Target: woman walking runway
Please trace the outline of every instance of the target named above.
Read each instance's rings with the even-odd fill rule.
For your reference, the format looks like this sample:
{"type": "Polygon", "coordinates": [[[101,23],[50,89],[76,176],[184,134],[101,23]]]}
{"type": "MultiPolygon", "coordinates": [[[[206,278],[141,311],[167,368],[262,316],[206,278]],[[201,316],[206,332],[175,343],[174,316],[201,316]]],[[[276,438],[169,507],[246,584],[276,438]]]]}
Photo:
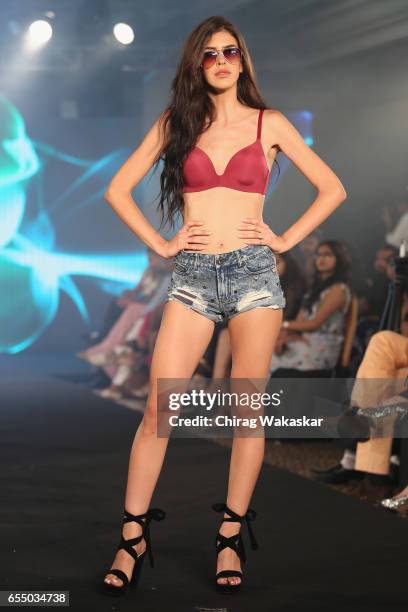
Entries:
{"type": "MultiPolygon", "coordinates": [[[[279,110],[267,107],[258,89],[253,65],[245,40],[237,28],[224,18],[216,16],[204,20],[188,35],[172,85],[171,102],[148,131],[141,143],[113,178],[106,192],[106,199],[122,220],[146,245],[165,258],[175,258],[168,294],[151,364],[149,393],[143,418],[136,432],[130,455],[122,536],[112,564],[102,581],[107,594],[125,593],[130,579],[136,584],[146,554],[151,553],[150,522],[164,518],[165,511],[149,506],[166,454],[168,439],[157,437],[157,378],[191,378],[212,337],[215,322],[227,319],[232,355],[232,378],[267,378],[275,341],[280,329],[285,301],[276,268],[275,254],[290,250],[325,220],[345,199],[346,193],[339,179],[320,157],[307,146],[298,131],[279,110]],[[282,235],[275,234],[262,218],[264,200],[272,167],[280,150],[293,162],[318,191],[316,198],[303,215],[282,235]],[[159,206],[164,220],[172,222],[178,213],[183,216],[183,226],[171,240],[165,240],[149,223],[131,197],[132,190],[160,159],[163,163],[159,206]]],[[[225,501],[213,503],[213,510],[222,513],[216,544],[215,587],[221,590],[238,590],[243,578],[241,563],[246,560],[241,531],[243,521],[247,523],[252,548],[258,547],[250,524],[256,513],[249,505],[264,458],[265,437],[237,437],[233,439],[228,485],[225,501]]]]}

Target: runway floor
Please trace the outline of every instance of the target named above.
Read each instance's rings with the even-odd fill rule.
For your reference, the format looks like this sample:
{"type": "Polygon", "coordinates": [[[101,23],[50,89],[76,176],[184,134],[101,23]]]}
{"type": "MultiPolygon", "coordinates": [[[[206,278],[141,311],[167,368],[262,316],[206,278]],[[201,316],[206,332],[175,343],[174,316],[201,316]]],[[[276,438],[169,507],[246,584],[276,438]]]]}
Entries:
{"type": "Polygon", "coordinates": [[[156,567],[152,570],[146,560],[139,589],[123,599],[108,598],[99,593],[99,584],[111,563],[119,537],[130,447],[141,415],[124,407],[98,397],[84,387],[37,374],[33,377],[9,377],[1,382],[0,426],[2,455],[1,485],[1,590],[69,590],[71,609],[104,612],[115,610],[206,612],[337,610],[358,611],[401,611],[407,609],[407,567],[408,521],[290,472],[264,464],[251,503],[258,514],[253,526],[260,548],[255,552],[250,548],[246,525],[243,530],[248,559],[244,567],[244,586],[239,594],[224,596],[213,591],[212,582],[215,571],[214,539],[221,515],[211,510],[211,503],[225,501],[230,449],[208,440],[172,438],[152,504],[166,510],[166,520],[150,524],[156,567]]]}

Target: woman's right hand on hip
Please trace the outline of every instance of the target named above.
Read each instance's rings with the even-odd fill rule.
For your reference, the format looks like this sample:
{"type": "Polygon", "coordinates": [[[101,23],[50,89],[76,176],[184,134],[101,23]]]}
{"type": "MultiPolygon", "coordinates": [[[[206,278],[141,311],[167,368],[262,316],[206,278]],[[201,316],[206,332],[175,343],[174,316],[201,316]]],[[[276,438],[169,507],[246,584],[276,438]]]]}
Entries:
{"type": "Polygon", "coordinates": [[[206,248],[206,247],[211,241],[209,238],[211,232],[203,227],[204,223],[203,221],[190,221],[185,223],[179,231],[171,240],[167,241],[166,250],[166,257],[170,258],[174,256],[183,249],[186,249],[198,252],[206,248]]]}

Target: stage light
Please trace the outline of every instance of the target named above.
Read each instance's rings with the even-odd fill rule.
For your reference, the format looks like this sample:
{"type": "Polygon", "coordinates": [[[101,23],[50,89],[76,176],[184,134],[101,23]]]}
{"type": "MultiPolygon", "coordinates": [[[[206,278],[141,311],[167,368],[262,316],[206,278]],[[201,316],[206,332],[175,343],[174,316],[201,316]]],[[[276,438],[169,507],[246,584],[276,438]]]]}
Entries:
{"type": "Polygon", "coordinates": [[[30,43],[33,47],[37,47],[41,46],[45,44],[51,39],[53,31],[51,24],[45,20],[38,20],[32,23],[31,23],[28,29],[28,39],[30,43]]]}
{"type": "Polygon", "coordinates": [[[131,26],[125,23],[118,23],[113,27],[113,32],[115,37],[121,44],[126,45],[131,44],[134,39],[134,32],[131,26]]]}

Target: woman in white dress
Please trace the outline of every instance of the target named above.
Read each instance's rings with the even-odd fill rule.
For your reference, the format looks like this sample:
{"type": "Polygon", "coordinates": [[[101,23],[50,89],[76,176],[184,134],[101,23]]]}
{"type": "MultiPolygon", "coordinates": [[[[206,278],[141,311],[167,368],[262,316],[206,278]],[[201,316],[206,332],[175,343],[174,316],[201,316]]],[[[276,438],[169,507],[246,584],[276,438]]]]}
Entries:
{"type": "Polygon", "coordinates": [[[351,264],[350,257],[344,245],[336,240],[326,240],[319,243],[314,256],[315,273],[311,287],[302,300],[302,305],[295,320],[284,320],[271,361],[270,374],[274,373],[280,368],[288,368],[300,370],[310,370],[331,369],[337,365],[344,337],[344,325],[352,294],[349,284],[350,280],[351,264]]]}

